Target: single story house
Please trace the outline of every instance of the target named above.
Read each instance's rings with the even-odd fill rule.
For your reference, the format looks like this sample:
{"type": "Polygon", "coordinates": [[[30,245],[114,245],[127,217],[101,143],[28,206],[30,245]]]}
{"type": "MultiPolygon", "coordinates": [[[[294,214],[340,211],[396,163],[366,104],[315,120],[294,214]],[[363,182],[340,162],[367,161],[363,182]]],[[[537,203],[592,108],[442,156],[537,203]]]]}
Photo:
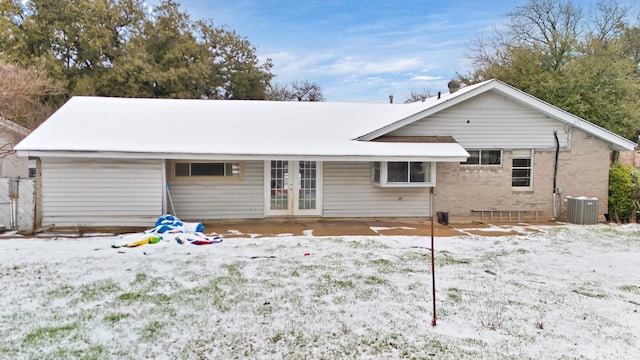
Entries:
{"type": "Polygon", "coordinates": [[[631,151],[636,144],[495,79],[410,104],[242,101],[73,97],[44,123],[15,147],[19,154],[38,160],[38,214],[43,225],[74,226],[149,225],[162,213],[172,212],[184,220],[209,221],[219,219],[258,219],[275,217],[370,218],[429,217],[437,211],[447,212],[451,220],[530,215],[546,220],[561,215],[564,196],[598,197],[600,216],[606,212],[610,150],[631,151]]]}

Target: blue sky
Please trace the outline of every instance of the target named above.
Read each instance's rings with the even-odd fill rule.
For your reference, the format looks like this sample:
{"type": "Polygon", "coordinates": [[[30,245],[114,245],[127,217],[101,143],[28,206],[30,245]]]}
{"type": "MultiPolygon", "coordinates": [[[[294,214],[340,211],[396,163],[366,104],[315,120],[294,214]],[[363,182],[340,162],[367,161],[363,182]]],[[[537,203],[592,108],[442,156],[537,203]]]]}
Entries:
{"type": "Polygon", "coordinates": [[[447,90],[446,84],[458,72],[467,73],[470,65],[463,55],[468,49],[469,41],[480,33],[498,25],[506,13],[515,8],[516,0],[472,1],[441,1],[413,0],[383,1],[375,0],[363,1],[313,0],[309,1],[239,0],[223,1],[177,0],[193,19],[212,19],[217,26],[223,26],[246,37],[257,48],[260,59],[271,58],[274,64],[275,83],[287,84],[295,80],[309,80],[321,85],[326,101],[388,102],[390,93],[394,95],[394,102],[404,102],[412,89],[420,92],[426,89],[432,94],[447,90]]]}

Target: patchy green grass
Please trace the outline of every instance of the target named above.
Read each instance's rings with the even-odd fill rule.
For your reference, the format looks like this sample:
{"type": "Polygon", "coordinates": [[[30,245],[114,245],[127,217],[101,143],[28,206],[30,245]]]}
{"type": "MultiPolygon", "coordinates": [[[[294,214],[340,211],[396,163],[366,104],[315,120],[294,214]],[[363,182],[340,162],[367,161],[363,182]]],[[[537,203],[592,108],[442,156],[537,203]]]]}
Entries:
{"type": "Polygon", "coordinates": [[[76,288],[70,285],[66,284],[62,284],[49,291],[48,290],[47,295],[48,297],[57,298],[64,298],[69,296],[75,293],[76,292],[76,288]]]}
{"type": "Polygon", "coordinates": [[[455,265],[464,264],[470,264],[472,260],[464,258],[456,258],[451,252],[444,250],[436,252],[435,263],[439,266],[455,265]]]}
{"type": "Polygon", "coordinates": [[[78,323],[68,323],[68,324],[56,326],[48,326],[38,327],[32,331],[26,334],[23,341],[23,345],[29,347],[35,347],[47,344],[54,344],[63,340],[69,336],[71,332],[78,330],[78,323]]]}
{"type": "Polygon", "coordinates": [[[166,325],[160,321],[154,320],[145,325],[141,330],[140,339],[145,342],[151,342],[158,338],[166,336],[170,334],[165,329],[166,325]]]}
{"type": "Polygon", "coordinates": [[[640,295],[640,285],[623,285],[619,287],[619,289],[625,292],[631,293],[636,295],[640,295]]]}
{"type": "Polygon", "coordinates": [[[132,315],[131,314],[125,313],[112,313],[114,314],[109,314],[104,316],[104,320],[107,322],[111,323],[115,323],[128,318],[132,315]]]}
{"type": "Polygon", "coordinates": [[[606,293],[602,290],[602,286],[599,283],[591,281],[587,281],[572,290],[575,293],[580,295],[598,299],[603,299],[608,297],[606,293]]]}
{"type": "Polygon", "coordinates": [[[461,292],[459,289],[455,288],[448,288],[447,291],[447,299],[455,303],[458,303],[462,301],[462,297],[461,292]]]}
{"type": "Polygon", "coordinates": [[[640,292],[634,273],[618,270],[632,268],[640,254],[639,234],[627,228],[599,231],[600,227],[572,227],[569,231],[550,227],[524,241],[519,237],[496,238],[479,236],[438,239],[436,258],[436,301],[439,326],[431,327],[431,253],[423,249],[424,237],[293,237],[262,239],[226,239],[223,243],[207,247],[165,244],[116,251],[99,238],[83,248],[83,240],[4,240],[0,242],[0,290],[0,359],[116,359],[159,358],[194,359],[305,359],[471,359],[594,358],[593,348],[598,350],[597,358],[626,358],[640,351],[632,303],[640,292]],[[591,271],[595,257],[600,260],[597,271],[591,271]],[[594,248],[599,242],[608,246],[594,248]]]}
{"type": "Polygon", "coordinates": [[[369,285],[389,285],[389,282],[385,279],[378,276],[372,275],[371,275],[364,278],[364,284],[369,285]]]}
{"type": "Polygon", "coordinates": [[[85,285],[81,286],[76,290],[80,292],[80,297],[79,301],[84,302],[96,301],[101,299],[108,298],[111,294],[119,292],[121,290],[119,285],[112,279],[106,280],[101,280],[85,285]]]}

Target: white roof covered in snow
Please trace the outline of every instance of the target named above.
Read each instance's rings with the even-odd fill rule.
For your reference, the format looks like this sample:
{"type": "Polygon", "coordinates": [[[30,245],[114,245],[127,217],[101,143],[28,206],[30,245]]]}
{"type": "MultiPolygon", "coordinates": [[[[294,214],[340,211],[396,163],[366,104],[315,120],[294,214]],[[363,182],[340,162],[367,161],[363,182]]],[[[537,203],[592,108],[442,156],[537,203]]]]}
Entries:
{"type": "Polygon", "coordinates": [[[397,143],[360,141],[355,139],[389,124],[407,117],[428,106],[430,102],[408,104],[250,101],[124,98],[92,97],[73,97],[27,138],[16,147],[19,153],[34,156],[90,156],[168,158],[192,158],[211,157],[222,160],[232,158],[255,159],[292,158],[381,159],[417,159],[439,161],[464,161],[469,154],[457,143],[397,143]]]}
{"type": "Polygon", "coordinates": [[[44,123],[15,147],[19,154],[31,156],[60,156],[123,157],[179,159],[249,159],[381,160],[464,161],[469,154],[457,143],[374,142],[370,141],[399,128],[443,110],[487,91],[497,91],[544,114],[548,117],[579,128],[609,143],[613,150],[632,150],[636,144],[628,140],[497,80],[490,80],[463,88],[456,92],[410,104],[248,101],[88,97],[73,97],[44,123]]]}

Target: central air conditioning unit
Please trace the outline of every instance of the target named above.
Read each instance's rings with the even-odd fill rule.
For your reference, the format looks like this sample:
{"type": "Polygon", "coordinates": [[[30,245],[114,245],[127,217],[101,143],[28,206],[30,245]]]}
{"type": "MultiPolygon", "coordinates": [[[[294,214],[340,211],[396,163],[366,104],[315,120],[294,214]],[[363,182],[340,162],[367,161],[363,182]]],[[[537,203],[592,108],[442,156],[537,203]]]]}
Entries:
{"type": "Polygon", "coordinates": [[[567,222],[574,224],[597,224],[598,220],[598,198],[591,198],[583,196],[579,197],[566,196],[567,208],[567,222]]]}

